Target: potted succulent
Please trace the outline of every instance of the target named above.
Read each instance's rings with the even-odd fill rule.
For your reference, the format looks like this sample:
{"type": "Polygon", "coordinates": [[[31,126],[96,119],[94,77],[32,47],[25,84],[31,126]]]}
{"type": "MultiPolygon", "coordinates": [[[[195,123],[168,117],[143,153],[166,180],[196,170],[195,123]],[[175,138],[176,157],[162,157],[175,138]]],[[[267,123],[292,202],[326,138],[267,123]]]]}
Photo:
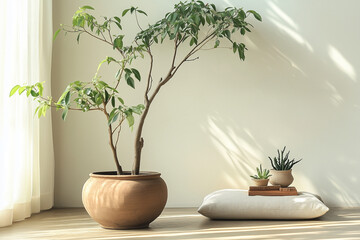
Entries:
{"type": "Polygon", "coordinates": [[[240,60],[245,60],[246,45],[238,40],[249,31],[252,25],[245,20],[251,15],[261,22],[261,16],[253,10],[245,11],[241,8],[229,7],[222,11],[218,10],[214,4],[206,4],[200,1],[178,2],[172,12],[167,13],[165,17],[144,29],[139,25],[138,14],[148,15],[136,6],[123,10],[121,16],[97,18],[90,13],[95,9],[90,6],[80,7],[73,16],[71,26],[62,25],[54,35],[54,40],[60,31],[77,34],[77,41],[84,36],[92,37],[113,48],[117,56],[107,57],[100,63],[94,77],[89,81],[79,81],[71,82],[57,101],[51,96],[43,97],[43,83],[22,86],[18,85],[11,90],[10,95],[24,93],[38,101],[39,105],[35,112],[39,116],[45,116],[47,110],[52,107],[62,111],[62,118],[65,120],[69,111],[80,111],[84,112],[97,111],[103,114],[108,125],[109,143],[117,171],[92,173],[83,188],[83,203],[90,216],[106,228],[120,229],[141,228],[146,227],[163,211],[167,198],[167,188],[159,173],[153,172],[140,172],[140,166],[142,149],[144,145],[142,131],[151,106],[161,90],[175,75],[182,66],[198,59],[197,52],[204,47],[215,49],[223,42],[227,42],[230,49],[239,56],[240,60]],[[139,115],[134,146],[134,162],[132,171],[124,171],[121,166],[117,150],[119,135],[124,122],[128,122],[129,127],[134,127],[135,115],[139,115]],[[154,58],[153,53],[153,46],[162,44],[165,40],[173,43],[173,52],[169,51],[169,68],[160,79],[153,79],[154,58]],[[130,88],[135,89],[135,82],[145,80],[144,104],[132,106],[126,105],[119,92],[119,84],[123,80],[130,88]],[[126,39],[123,29],[122,18],[131,13],[134,17],[134,22],[139,28],[139,33],[132,39],[126,39]],[[118,69],[114,80],[106,82],[99,75],[99,70],[105,63],[116,65],[118,69]],[[145,74],[130,65],[139,57],[149,60],[149,68],[145,74]],[[178,54],[180,46],[187,50],[186,54],[178,54]]]}
{"type": "Polygon", "coordinates": [[[278,156],[273,158],[269,157],[273,169],[270,170],[271,174],[270,183],[273,185],[279,185],[282,187],[287,187],[292,183],[294,179],[292,175],[292,168],[295,164],[299,163],[302,159],[297,160],[293,159],[291,161],[289,157],[290,151],[289,151],[285,154],[286,147],[285,145],[283,149],[281,152],[277,149],[278,156]]]}
{"type": "Polygon", "coordinates": [[[260,167],[258,167],[256,168],[257,172],[257,175],[251,175],[253,181],[256,187],[257,186],[267,186],[269,181],[270,173],[271,172],[267,169],[262,169],[262,165],[260,163],[260,167]]]}

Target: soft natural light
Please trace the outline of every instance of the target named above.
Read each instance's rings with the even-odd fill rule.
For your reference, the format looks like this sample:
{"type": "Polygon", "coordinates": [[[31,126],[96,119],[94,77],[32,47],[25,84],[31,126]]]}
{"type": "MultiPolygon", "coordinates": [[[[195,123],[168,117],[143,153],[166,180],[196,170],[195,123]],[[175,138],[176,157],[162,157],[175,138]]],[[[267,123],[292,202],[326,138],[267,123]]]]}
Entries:
{"type": "Polygon", "coordinates": [[[337,48],[331,45],[329,45],[328,48],[328,52],[330,57],[334,63],[339,69],[340,70],[348,76],[352,81],[357,82],[357,75],[355,70],[351,63],[349,62],[337,48]]]}
{"type": "MultiPolygon", "coordinates": [[[[39,120],[33,116],[36,102],[28,101],[25,96],[9,98],[10,90],[16,85],[32,84],[41,80],[41,69],[45,67],[40,64],[40,57],[43,62],[45,57],[52,56],[40,49],[40,42],[44,40],[39,37],[45,31],[40,26],[40,1],[36,0],[32,1],[15,0],[13,1],[0,1],[0,26],[3,30],[0,34],[0,117],[0,166],[2,170],[0,177],[0,227],[9,225],[14,221],[18,221],[28,217],[34,212],[40,212],[40,156],[39,149],[40,135],[39,120]]],[[[43,187],[46,191],[52,187],[53,179],[43,179],[43,187]]],[[[44,65],[51,63],[47,58],[44,65]]],[[[47,37],[51,41],[51,31],[47,37]]],[[[52,144],[48,150],[52,153],[52,144]]],[[[51,203],[45,205],[52,205],[52,197],[50,199],[51,203]]],[[[51,145],[53,140],[48,140],[51,145]]]]}

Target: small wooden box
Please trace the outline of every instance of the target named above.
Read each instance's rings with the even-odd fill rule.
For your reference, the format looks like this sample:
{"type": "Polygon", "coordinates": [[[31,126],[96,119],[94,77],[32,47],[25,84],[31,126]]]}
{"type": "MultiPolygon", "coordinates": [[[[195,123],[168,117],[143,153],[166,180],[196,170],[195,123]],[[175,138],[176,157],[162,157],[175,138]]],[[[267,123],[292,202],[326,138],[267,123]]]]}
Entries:
{"type": "Polygon", "coordinates": [[[257,196],[255,195],[264,196],[289,196],[298,195],[297,189],[294,187],[289,187],[283,188],[279,186],[250,186],[249,188],[248,195],[251,196],[257,196]]]}

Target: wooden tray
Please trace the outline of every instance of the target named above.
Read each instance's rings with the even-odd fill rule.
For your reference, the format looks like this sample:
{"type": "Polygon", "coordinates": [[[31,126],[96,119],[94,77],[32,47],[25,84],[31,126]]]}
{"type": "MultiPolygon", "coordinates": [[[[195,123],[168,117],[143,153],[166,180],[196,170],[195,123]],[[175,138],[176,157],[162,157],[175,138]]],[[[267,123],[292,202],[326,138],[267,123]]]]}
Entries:
{"type": "Polygon", "coordinates": [[[289,187],[283,188],[279,186],[268,186],[264,187],[250,186],[249,188],[248,195],[251,196],[257,196],[255,195],[264,196],[289,196],[298,195],[297,189],[294,187],[289,187]]]}

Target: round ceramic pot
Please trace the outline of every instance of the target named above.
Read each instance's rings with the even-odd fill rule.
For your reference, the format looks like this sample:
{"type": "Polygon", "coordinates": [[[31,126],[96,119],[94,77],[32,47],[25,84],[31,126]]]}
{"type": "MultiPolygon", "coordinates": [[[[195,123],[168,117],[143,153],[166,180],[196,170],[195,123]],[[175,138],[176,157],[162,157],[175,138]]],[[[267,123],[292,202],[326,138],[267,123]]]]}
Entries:
{"type": "Polygon", "coordinates": [[[267,186],[269,181],[269,179],[252,179],[256,187],[257,186],[267,186]]]}
{"type": "Polygon", "coordinates": [[[294,179],[292,175],[292,171],[291,169],[289,170],[278,171],[278,170],[271,169],[270,172],[272,176],[270,178],[270,183],[273,185],[279,185],[282,187],[287,187],[292,183],[294,179]]]}
{"type": "Polygon", "coordinates": [[[141,172],[140,175],[130,175],[130,172],[125,172],[125,175],[116,175],[116,172],[98,172],[90,174],[90,177],[83,186],[82,195],[82,201],[89,215],[104,228],[113,229],[130,229],[145,228],[160,215],[164,208],[167,200],[167,186],[163,179],[160,177],[161,173],[151,172],[141,172]]]}

